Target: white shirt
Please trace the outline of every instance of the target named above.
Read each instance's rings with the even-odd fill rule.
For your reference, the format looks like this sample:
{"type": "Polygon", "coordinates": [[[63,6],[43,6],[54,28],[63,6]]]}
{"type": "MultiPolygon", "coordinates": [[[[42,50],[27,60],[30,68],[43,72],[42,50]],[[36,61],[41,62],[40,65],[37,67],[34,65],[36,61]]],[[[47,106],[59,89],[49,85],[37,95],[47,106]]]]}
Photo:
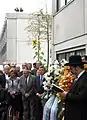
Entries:
{"type": "Polygon", "coordinates": [[[30,77],[29,75],[27,78],[27,84],[28,84],[30,77]]]}
{"type": "Polygon", "coordinates": [[[10,77],[9,78],[7,74],[5,74],[5,77],[7,81],[10,77]]]}
{"type": "Polygon", "coordinates": [[[81,77],[80,76],[86,71],[84,70],[81,72],[80,72],[77,78],[77,79],[81,77]]]}
{"type": "Polygon", "coordinates": [[[85,71],[84,69],[82,72],[80,72],[76,79],[74,81],[76,82],[85,71]]]}

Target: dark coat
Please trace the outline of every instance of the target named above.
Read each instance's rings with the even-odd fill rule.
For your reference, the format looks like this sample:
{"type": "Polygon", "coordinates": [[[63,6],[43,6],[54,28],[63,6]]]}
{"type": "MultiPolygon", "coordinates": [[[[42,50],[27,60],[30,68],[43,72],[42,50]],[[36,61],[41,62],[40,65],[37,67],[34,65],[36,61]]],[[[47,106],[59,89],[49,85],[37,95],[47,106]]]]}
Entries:
{"type": "MultiPolygon", "coordinates": [[[[42,101],[40,97],[36,96],[36,120],[42,120],[43,112],[43,110],[42,101]]],[[[36,89],[37,93],[41,94],[45,92],[44,91],[43,85],[44,84],[40,85],[40,76],[36,76],[36,89]]],[[[43,78],[43,83],[45,80],[45,78],[43,78]]]]}
{"type": "Polygon", "coordinates": [[[0,104],[1,102],[0,109],[1,107],[2,106],[7,103],[8,99],[7,91],[3,88],[2,87],[1,85],[0,88],[0,104]]]}
{"type": "Polygon", "coordinates": [[[68,93],[66,97],[65,104],[65,119],[63,120],[87,120],[87,74],[85,71],[80,77],[73,85],[72,87],[68,93]]]}
{"type": "MultiPolygon", "coordinates": [[[[36,88],[38,93],[42,94],[44,91],[43,85],[40,85],[40,76],[37,76],[36,79],[36,88]]],[[[44,83],[45,79],[45,77],[43,80],[44,83]]]]}
{"type": "Polygon", "coordinates": [[[6,84],[6,79],[4,74],[2,75],[0,75],[0,84],[4,89],[6,84]]]}

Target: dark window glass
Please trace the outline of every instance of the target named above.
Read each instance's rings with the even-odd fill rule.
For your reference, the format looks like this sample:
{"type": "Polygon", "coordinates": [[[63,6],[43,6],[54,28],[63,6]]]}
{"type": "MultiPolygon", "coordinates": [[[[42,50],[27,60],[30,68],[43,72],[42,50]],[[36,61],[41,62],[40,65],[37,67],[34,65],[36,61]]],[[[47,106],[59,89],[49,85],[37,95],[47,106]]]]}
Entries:
{"type": "Polygon", "coordinates": [[[63,6],[68,5],[66,4],[72,0],[56,0],[57,7],[56,5],[57,9],[58,12],[63,6]]]}

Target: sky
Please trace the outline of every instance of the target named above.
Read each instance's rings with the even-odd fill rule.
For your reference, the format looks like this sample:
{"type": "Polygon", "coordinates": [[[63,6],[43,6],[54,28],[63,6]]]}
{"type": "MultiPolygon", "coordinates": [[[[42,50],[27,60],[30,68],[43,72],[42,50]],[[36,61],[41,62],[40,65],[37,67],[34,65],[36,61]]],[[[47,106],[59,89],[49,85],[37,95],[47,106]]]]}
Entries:
{"type": "Polygon", "coordinates": [[[6,12],[7,13],[15,13],[14,9],[17,7],[19,8],[22,7],[24,11],[24,13],[31,13],[37,11],[39,11],[41,9],[45,9],[46,4],[47,5],[48,11],[49,12],[51,13],[52,9],[52,0],[1,0],[0,3],[0,35],[1,33],[4,22],[6,12]]]}

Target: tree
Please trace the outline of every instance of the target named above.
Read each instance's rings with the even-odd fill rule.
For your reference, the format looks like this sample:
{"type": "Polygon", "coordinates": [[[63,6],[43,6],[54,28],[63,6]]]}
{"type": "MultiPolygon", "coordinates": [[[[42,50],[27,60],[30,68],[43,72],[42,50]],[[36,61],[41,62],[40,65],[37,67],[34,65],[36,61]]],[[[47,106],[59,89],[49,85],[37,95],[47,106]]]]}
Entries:
{"type": "MultiPolygon", "coordinates": [[[[32,45],[34,50],[35,48],[35,54],[33,58],[36,58],[38,61],[38,43],[40,46],[40,40],[32,40],[32,45]]],[[[39,60],[42,65],[45,65],[46,63],[46,59],[44,57],[44,53],[41,49],[41,47],[39,47],[39,60]]]]}
{"type": "MultiPolygon", "coordinates": [[[[42,41],[44,42],[45,41],[46,43],[46,40],[49,45],[49,42],[49,41],[51,37],[51,31],[52,21],[51,17],[52,19],[51,15],[46,12],[45,14],[43,11],[43,10],[38,11],[40,12],[36,12],[29,15],[29,19],[27,28],[26,28],[29,34],[29,37],[32,37],[29,39],[34,40],[35,40],[39,41],[37,45],[37,50],[36,47],[33,46],[34,49],[36,49],[36,53],[35,56],[37,56],[37,60],[40,61],[41,53],[41,51],[44,57],[44,54],[41,50],[41,49],[40,45],[42,41]]],[[[49,63],[49,59],[47,59],[47,67],[49,63]]],[[[49,51],[49,46],[48,47],[48,53],[49,51]]],[[[46,55],[49,56],[49,54],[46,55]]]]}

